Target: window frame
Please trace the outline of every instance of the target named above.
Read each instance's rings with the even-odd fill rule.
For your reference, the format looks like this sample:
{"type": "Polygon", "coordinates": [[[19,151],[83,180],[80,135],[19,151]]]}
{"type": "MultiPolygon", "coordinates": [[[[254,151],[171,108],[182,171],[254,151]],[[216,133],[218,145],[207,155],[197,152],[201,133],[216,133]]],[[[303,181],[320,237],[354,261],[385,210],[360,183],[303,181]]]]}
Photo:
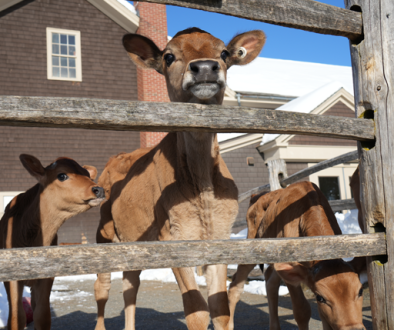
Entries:
{"type": "MultiPolygon", "coordinates": [[[[50,80],[72,81],[81,82],[82,80],[81,45],[81,35],[80,31],[56,28],[46,27],[47,51],[47,79],[50,80]],[[76,67],[76,78],[54,77],[52,71],[52,33],[57,33],[61,34],[74,35],[75,37],[75,47],[76,53],[75,57],[76,67]]],[[[60,53],[58,57],[61,57],[60,53]]]]}

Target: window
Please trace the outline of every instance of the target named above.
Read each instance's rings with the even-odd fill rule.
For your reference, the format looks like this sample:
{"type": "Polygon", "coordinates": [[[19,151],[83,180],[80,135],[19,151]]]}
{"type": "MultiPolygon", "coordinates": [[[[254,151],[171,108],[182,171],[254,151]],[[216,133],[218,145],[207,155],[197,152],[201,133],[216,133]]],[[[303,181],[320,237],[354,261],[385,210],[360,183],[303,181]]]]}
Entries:
{"type": "Polygon", "coordinates": [[[82,81],[81,55],[80,36],[80,31],[67,30],[52,28],[47,28],[47,75],[48,79],[53,80],[82,81]]]}
{"type": "Polygon", "coordinates": [[[327,199],[328,200],[339,200],[341,199],[339,185],[339,178],[337,177],[319,177],[319,186],[321,190],[327,199]]]}
{"type": "Polygon", "coordinates": [[[16,195],[17,195],[23,192],[20,191],[16,192],[10,191],[12,192],[0,192],[0,219],[4,213],[4,211],[6,207],[16,195]]]}

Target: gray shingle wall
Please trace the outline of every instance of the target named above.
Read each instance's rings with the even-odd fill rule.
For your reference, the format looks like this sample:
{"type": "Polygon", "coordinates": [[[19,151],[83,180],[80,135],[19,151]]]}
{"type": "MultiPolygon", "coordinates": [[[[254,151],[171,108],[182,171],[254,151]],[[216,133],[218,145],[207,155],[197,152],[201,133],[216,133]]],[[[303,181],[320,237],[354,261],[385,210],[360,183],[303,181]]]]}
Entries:
{"type": "MultiPolygon", "coordinates": [[[[130,100],[137,100],[137,79],[135,65],[131,62],[122,46],[122,38],[127,32],[86,0],[26,0],[0,13],[0,95],[79,97],[130,100]],[[82,65],[82,82],[56,81],[47,79],[47,65],[46,32],[47,27],[81,31],[82,65]]],[[[120,132],[66,129],[0,127],[0,191],[23,191],[34,185],[35,181],[22,166],[18,158],[20,153],[29,153],[40,159],[45,166],[60,156],[66,156],[74,159],[82,165],[86,164],[96,166],[100,174],[109,157],[123,151],[131,152],[140,146],[139,132],[120,132]]],[[[90,243],[94,243],[100,210],[96,208],[67,221],[59,231],[59,242],[81,242],[82,232],[90,243]]]]}
{"type": "Polygon", "coordinates": [[[53,96],[83,97],[112,99],[137,100],[137,88],[136,69],[128,57],[122,45],[122,38],[127,32],[86,0],[38,0],[32,1],[26,0],[0,13],[0,95],[53,96]],[[47,27],[81,31],[82,73],[82,82],[47,80],[47,58],[46,31],[47,27]]]}
{"type": "MultiPolygon", "coordinates": [[[[264,161],[255,148],[260,144],[254,144],[247,146],[222,154],[222,156],[234,179],[240,194],[258,186],[263,185],[269,182],[268,171],[264,161]],[[248,166],[246,159],[248,157],[253,157],[255,162],[255,166],[248,166]]],[[[299,171],[307,167],[307,163],[287,163],[288,174],[290,175],[299,171]]],[[[240,204],[239,212],[236,221],[241,221],[245,219],[249,203],[249,199],[240,204]]],[[[309,178],[304,179],[308,180],[309,178]]]]}

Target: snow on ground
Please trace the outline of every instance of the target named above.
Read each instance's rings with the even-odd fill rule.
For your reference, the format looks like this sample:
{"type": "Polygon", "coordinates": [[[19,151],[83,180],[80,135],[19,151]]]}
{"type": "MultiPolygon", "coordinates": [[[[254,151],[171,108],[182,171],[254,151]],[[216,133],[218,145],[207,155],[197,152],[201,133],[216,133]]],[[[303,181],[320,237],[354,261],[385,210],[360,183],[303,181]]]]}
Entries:
{"type": "MultiPolygon", "coordinates": [[[[76,292],[68,290],[68,283],[73,282],[89,280],[96,280],[96,274],[83,275],[56,277],[51,294],[51,301],[62,300],[69,300],[76,296],[86,300],[86,297],[93,296],[93,286],[92,292],[78,291],[76,292]]],[[[345,214],[336,213],[336,217],[343,234],[352,234],[361,233],[358,223],[358,210],[352,210],[345,214]]],[[[175,278],[170,268],[164,268],[160,269],[151,269],[142,271],[139,279],[149,281],[176,282],[175,278]]],[[[8,301],[3,283],[0,283],[0,327],[5,327],[8,317],[8,301]]],[[[255,294],[266,295],[265,281],[250,281],[244,288],[245,292],[255,294]]],[[[231,239],[245,239],[247,236],[247,228],[236,234],[231,234],[231,239]]],[[[206,281],[204,276],[199,276],[195,273],[196,283],[201,286],[206,286],[206,281]]],[[[122,272],[114,272],[111,276],[112,279],[118,279],[122,278],[122,272]]],[[[286,295],[288,291],[287,287],[281,285],[279,292],[280,295],[286,295]]],[[[23,296],[30,297],[30,289],[25,287],[23,296]]],[[[228,269],[236,269],[238,265],[229,265],[228,269]]],[[[361,279],[362,282],[366,282],[365,275],[361,279]]],[[[227,286],[231,283],[227,280],[227,286]]]]}

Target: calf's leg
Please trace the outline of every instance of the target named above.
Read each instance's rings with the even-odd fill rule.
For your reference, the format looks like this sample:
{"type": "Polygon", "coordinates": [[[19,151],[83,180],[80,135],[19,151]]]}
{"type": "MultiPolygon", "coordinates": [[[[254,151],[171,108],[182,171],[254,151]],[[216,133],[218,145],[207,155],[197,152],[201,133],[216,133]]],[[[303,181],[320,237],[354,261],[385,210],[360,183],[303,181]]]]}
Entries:
{"type": "Polygon", "coordinates": [[[51,328],[50,298],[51,291],[54,280],[54,278],[48,278],[44,279],[36,280],[31,290],[34,326],[34,330],[50,330],[51,328]]]}
{"type": "Polygon", "coordinates": [[[23,288],[24,286],[22,282],[14,281],[9,282],[4,282],[5,288],[7,293],[7,297],[9,305],[9,315],[7,325],[7,329],[12,330],[21,330],[25,328],[26,322],[26,316],[24,311],[22,302],[23,288]]]}
{"type": "Polygon", "coordinates": [[[234,275],[231,283],[229,289],[228,297],[230,314],[229,325],[228,330],[234,330],[234,317],[236,305],[240,298],[240,296],[243,291],[244,285],[250,272],[255,266],[255,264],[250,264],[248,265],[238,265],[237,271],[234,275]]]}
{"type": "Polygon", "coordinates": [[[271,264],[267,269],[265,273],[266,288],[269,311],[269,330],[280,330],[280,325],[278,313],[278,303],[279,293],[278,295],[281,279],[277,273],[271,264]]]}
{"type": "Polygon", "coordinates": [[[172,268],[173,271],[182,294],[183,303],[187,326],[189,330],[206,330],[209,324],[209,316],[208,307],[206,302],[202,296],[194,277],[194,272],[192,268],[172,268]]]}
{"type": "Polygon", "coordinates": [[[309,330],[308,324],[311,317],[311,308],[309,303],[305,297],[300,285],[294,286],[289,284],[287,285],[291,297],[293,310],[293,314],[297,323],[299,330],[309,330]]]}
{"type": "Polygon", "coordinates": [[[228,330],[230,315],[226,283],[227,279],[227,265],[220,264],[222,265],[209,265],[207,268],[206,277],[207,281],[208,297],[208,305],[211,317],[215,330],[228,330]]]}
{"type": "Polygon", "coordinates": [[[97,305],[97,318],[95,330],[105,330],[104,318],[105,308],[106,302],[108,301],[110,286],[111,288],[111,273],[103,273],[101,274],[97,274],[97,279],[94,284],[95,298],[97,305]]]}
{"type": "Polygon", "coordinates": [[[136,301],[137,295],[140,283],[140,279],[139,278],[141,271],[129,271],[127,272],[123,272],[123,294],[125,305],[125,330],[135,330],[135,323],[136,301]]]}

